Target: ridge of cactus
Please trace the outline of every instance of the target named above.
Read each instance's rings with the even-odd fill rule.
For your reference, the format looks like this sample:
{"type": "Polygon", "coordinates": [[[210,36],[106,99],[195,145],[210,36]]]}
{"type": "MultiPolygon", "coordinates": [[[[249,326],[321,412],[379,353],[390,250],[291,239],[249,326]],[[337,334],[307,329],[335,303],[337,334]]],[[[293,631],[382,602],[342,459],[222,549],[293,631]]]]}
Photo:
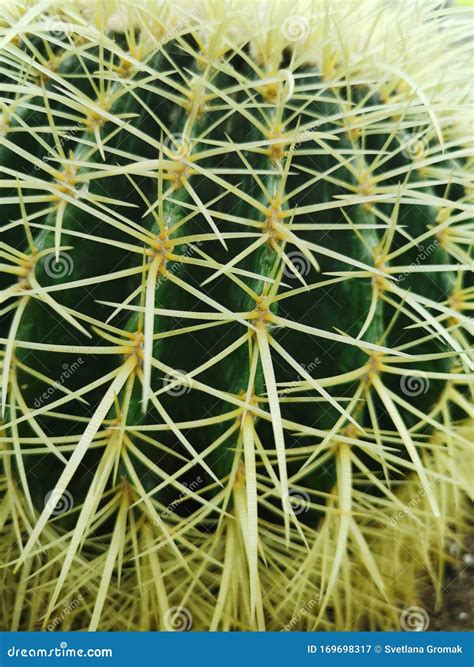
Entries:
{"type": "Polygon", "coordinates": [[[461,544],[468,529],[468,511],[473,487],[474,393],[473,169],[471,23],[435,0],[422,3],[320,0],[230,0],[172,1],[3,0],[0,24],[0,587],[0,624],[12,630],[399,630],[402,610],[419,604],[428,581],[440,605],[449,541],[461,544]]]}

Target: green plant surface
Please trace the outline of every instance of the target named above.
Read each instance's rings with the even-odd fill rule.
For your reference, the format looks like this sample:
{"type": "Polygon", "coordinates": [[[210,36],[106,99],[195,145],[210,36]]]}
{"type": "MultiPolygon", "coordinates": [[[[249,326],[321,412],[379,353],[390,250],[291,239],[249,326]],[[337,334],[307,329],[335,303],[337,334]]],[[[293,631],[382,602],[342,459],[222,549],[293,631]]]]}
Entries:
{"type": "Polygon", "coordinates": [[[0,543],[1,625],[10,629],[141,630],[230,630],[399,629],[419,600],[422,582],[430,577],[440,604],[447,540],[462,541],[466,528],[467,497],[472,494],[473,388],[473,195],[472,75],[465,35],[470,19],[431,0],[423,4],[326,1],[198,2],[39,2],[8,0],[0,26],[0,543]]]}

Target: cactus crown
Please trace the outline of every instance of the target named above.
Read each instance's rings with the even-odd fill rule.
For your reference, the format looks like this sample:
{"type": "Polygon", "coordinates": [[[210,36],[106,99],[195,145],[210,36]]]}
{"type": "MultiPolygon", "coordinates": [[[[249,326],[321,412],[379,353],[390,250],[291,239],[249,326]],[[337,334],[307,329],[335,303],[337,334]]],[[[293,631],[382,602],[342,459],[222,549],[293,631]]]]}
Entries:
{"type": "Polygon", "coordinates": [[[2,207],[0,254],[1,488],[0,522],[8,529],[0,547],[6,596],[17,594],[13,612],[2,611],[11,628],[49,627],[68,600],[77,600],[61,628],[169,629],[180,622],[200,629],[394,628],[399,608],[413,602],[420,567],[431,574],[440,591],[444,541],[463,526],[463,495],[471,486],[464,460],[472,433],[472,176],[472,137],[469,133],[470,77],[465,23],[433,1],[418,9],[407,2],[392,8],[372,2],[182,2],[16,2],[8,2],[0,34],[0,200],[2,207]]]}

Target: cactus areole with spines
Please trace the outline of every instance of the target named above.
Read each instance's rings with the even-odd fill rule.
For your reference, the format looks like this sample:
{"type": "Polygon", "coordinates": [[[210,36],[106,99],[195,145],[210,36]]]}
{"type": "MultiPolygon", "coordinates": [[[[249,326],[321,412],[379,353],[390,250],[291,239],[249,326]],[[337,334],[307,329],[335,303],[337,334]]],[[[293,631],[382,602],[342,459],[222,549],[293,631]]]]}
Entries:
{"type": "Polygon", "coordinates": [[[429,576],[439,599],[448,540],[461,541],[466,522],[466,497],[472,489],[473,391],[473,167],[471,47],[467,19],[435,2],[315,1],[131,1],[3,0],[0,7],[0,578],[0,618],[3,629],[200,630],[400,629],[400,612],[420,602],[421,583],[429,576]]]}

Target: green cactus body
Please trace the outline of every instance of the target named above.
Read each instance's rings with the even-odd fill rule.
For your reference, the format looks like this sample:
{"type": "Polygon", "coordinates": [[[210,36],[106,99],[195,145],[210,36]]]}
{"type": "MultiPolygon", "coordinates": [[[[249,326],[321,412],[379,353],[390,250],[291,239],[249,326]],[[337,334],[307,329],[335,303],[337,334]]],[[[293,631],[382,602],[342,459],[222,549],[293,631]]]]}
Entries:
{"type": "MultiPolygon", "coordinates": [[[[190,16],[156,1],[129,9],[114,1],[94,10],[77,3],[83,23],[64,7],[64,35],[45,30],[53,13],[32,19],[0,56],[4,129],[0,138],[0,341],[2,420],[0,435],[0,522],[10,532],[0,548],[7,597],[19,581],[19,595],[12,615],[2,611],[9,628],[47,626],[66,597],[82,596],[67,622],[74,629],[174,629],[180,622],[201,629],[396,628],[399,610],[411,603],[419,571],[405,554],[413,550],[431,573],[442,571],[444,541],[460,530],[463,497],[472,483],[462,465],[472,437],[472,218],[469,193],[472,138],[458,135],[445,108],[446,91],[428,82],[433,102],[413,102],[412,79],[393,64],[387,82],[378,75],[379,48],[366,46],[373,62],[360,56],[352,40],[351,11],[332,18],[332,5],[321,0],[325,21],[267,2],[262,26],[251,28],[237,8],[205,2],[190,16]],[[294,22],[306,34],[294,40],[290,28],[294,22]],[[403,568],[408,584],[394,583],[403,568]],[[31,598],[29,589],[41,585],[41,595],[31,598]],[[417,137],[416,152],[406,137],[417,137]]],[[[19,21],[22,8],[13,1],[0,37],[19,21]]],[[[462,91],[457,91],[452,109],[467,105],[462,91]]],[[[422,23],[417,29],[425,45],[431,33],[422,23]]],[[[361,21],[370,3],[362,2],[356,13],[361,21]]],[[[380,20],[389,22],[393,10],[384,8],[380,20]]],[[[411,25],[408,8],[397,17],[411,25]]]]}

